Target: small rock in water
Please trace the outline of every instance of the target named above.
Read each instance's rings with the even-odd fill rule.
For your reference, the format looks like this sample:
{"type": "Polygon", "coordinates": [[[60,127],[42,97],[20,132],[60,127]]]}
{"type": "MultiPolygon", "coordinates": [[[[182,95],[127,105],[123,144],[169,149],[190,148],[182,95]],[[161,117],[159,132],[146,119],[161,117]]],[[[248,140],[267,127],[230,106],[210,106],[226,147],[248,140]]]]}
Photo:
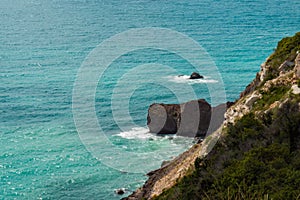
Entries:
{"type": "Polygon", "coordinates": [[[205,78],[203,76],[196,72],[194,72],[190,75],[190,79],[198,79],[205,78]]]}
{"type": "Polygon", "coordinates": [[[193,142],[194,144],[198,144],[202,142],[204,139],[205,138],[195,137],[193,142]]]}
{"type": "Polygon", "coordinates": [[[175,138],[171,136],[172,137],[168,137],[169,140],[173,140],[175,138]]]}
{"type": "Polygon", "coordinates": [[[126,189],[124,188],[119,188],[121,189],[117,189],[116,188],[115,193],[119,195],[123,195],[124,194],[126,189]]]}

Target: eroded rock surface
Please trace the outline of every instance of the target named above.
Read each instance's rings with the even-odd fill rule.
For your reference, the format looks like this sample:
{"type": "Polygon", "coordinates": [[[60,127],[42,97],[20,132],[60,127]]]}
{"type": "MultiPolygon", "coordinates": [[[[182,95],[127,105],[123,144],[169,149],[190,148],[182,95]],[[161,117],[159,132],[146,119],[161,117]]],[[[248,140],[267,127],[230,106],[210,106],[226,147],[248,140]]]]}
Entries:
{"type": "Polygon", "coordinates": [[[147,122],[150,132],[154,133],[163,134],[175,134],[188,137],[201,137],[212,133],[220,127],[224,120],[224,114],[228,108],[234,104],[233,102],[229,102],[213,107],[203,99],[191,101],[181,104],[160,104],[156,103],[151,105],[148,110],[147,122]]]}
{"type": "Polygon", "coordinates": [[[147,122],[150,132],[161,134],[175,134],[192,137],[204,135],[206,134],[210,124],[211,118],[212,109],[209,103],[207,103],[203,98],[198,100],[191,101],[181,104],[158,104],[156,103],[151,105],[148,110],[147,122]]]}

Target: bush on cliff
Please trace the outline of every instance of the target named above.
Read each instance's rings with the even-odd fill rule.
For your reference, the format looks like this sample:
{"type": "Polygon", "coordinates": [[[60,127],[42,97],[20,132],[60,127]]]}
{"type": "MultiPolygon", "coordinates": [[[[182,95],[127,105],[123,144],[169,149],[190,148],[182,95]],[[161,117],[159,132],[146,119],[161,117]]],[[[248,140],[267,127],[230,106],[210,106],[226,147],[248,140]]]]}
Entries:
{"type": "Polygon", "coordinates": [[[257,101],[254,106],[254,109],[257,110],[262,110],[267,108],[273,103],[276,101],[280,100],[287,92],[290,88],[288,85],[282,85],[280,86],[272,86],[267,93],[263,92],[261,92],[262,94],[262,98],[257,101]]]}
{"type": "Polygon", "coordinates": [[[267,65],[272,66],[269,70],[266,76],[265,81],[272,79],[277,76],[279,72],[278,71],[279,66],[286,60],[289,61],[293,61],[298,53],[296,52],[300,50],[300,32],[299,32],[294,35],[295,36],[283,38],[278,44],[273,54],[269,57],[267,61],[267,65]]]}

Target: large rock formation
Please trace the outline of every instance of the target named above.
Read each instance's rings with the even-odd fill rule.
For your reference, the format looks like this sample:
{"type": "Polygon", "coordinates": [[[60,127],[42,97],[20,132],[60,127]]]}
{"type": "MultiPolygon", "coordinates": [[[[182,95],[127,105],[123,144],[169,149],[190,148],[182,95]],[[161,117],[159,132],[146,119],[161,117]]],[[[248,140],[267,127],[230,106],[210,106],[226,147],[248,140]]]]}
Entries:
{"type": "Polygon", "coordinates": [[[212,109],[209,103],[208,103],[203,99],[198,99],[200,100],[196,100],[181,104],[181,113],[180,117],[181,119],[177,134],[178,135],[193,137],[205,136],[210,125],[212,109]]]}
{"type": "Polygon", "coordinates": [[[150,106],[148,110],[147,123],[147,124],[149,128],[150,132],[154,133],[165,134],[175,134],[177,131],[180,124],[180,105],[178,104],[159,104],[155,103],[151,105],[150,106]]]}
{"type": "Polygon", "coordinates": [[[163,134],[175,134],[183,136],[191,137],[195,137],[204,136],[213,132],[223,123],[224,117],[223,117],[226,110],[227,104],[222,104],[216,107],[212,108],[210,104],[203,99],[190,101],[182,104],[160,104],[156,103],[151,105],[148,110],[147,122],[150,132],[154,133],[163,134]]]}
{"type": "Polygon", "coordinates": [[[158,104],[156,103],[151,105],[148,110],[147,122],[150,132],[161,134],[173,134],[177,133],[179,135],[193,137],[198,136],[205,135],[209,127],[210,122],[211,118],[211,108],[210,104],[203,99],[191,101],[181,104],[158,104]]]}

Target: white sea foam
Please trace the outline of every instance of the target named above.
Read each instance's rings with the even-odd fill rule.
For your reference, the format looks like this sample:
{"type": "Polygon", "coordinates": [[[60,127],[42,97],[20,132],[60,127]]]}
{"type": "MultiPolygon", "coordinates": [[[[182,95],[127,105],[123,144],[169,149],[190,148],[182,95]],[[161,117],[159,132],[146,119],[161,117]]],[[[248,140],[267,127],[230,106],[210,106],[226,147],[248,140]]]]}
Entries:
{"type": "Polygon", "coordinates": [[[126,131],[120,132],[121,133],[114,135],[127,139],[140,139],[145,140],[150,139],[155,140],[160,139],[164,140],[168,139],[176,139],[185,138],[183,137],[172,134],[168,135],[159,135],[152,133],[150,133],[148,129],[143,127],[135,127],[129,130],[130,131],[126,131]]]}
{"type": "Polygon", "coordinates": [[[150,139],[155,139],[157,136],[151,133],[150,133],[148,129],[143,127],[135,127],[128,131],[121,132],[115,136],[119,136],[126,139],[145,139],[143,140],[150,139]]]}
{"type": "Polygon", "coordinates": [[[218,81],[213,79],[209,79],[211,78],[206,76],[202,79],[188,79],[191,77],[188,75],[179,75],[175,76],[168,76],[166,77],[169,81],[177,83],[186,83],[191,84],[208,83],[217,83],[218,81]]]}

